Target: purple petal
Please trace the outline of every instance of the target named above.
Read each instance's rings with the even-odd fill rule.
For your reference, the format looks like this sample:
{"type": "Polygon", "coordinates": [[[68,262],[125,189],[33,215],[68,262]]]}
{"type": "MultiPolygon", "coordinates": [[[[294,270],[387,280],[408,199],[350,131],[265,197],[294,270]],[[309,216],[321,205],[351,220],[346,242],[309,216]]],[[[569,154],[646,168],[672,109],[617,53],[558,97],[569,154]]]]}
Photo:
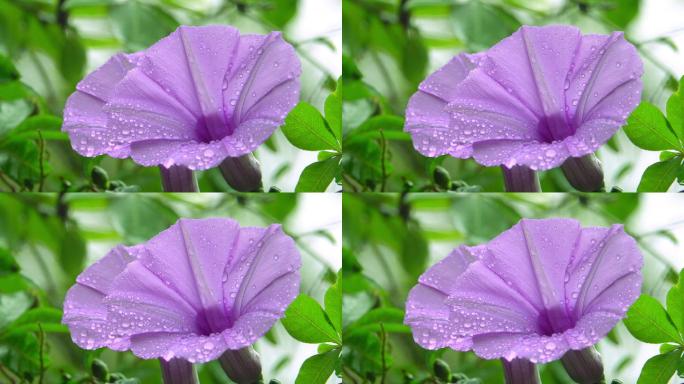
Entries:
{"type": "Polygon", "coordinates": [[[503,358],[510,361],[516,358],[520,358],[529,360],[533,363],[546,363],[551,361],[560,359],[570,347],[562,334],[557,334],[548,336],[533,334],[527,334],[502,332],[500,333],[489,333],[478,335],[472,338],[474,342],[473,349],[476,354],[481,357],[487,359],[503,358]]]}
{"type": "Polygon", "coordinates": [[[73,149],[80,154],[89,157],[106,154],[116,157],[128,157],[127,143],[106,126],[107,116],[102,110],[105,104],[111,97],[112,91],[128,72],[134,68],[139,55],[132,55],[116,54],[103,65],[84,78],[77,86],[77,90],[67,100],[64,111],[64,121],[62,129],[69,134],[73,149]]]}
{"type": "Polygon", "coordinates": [[[407,129],[411,132],[416,148],[426,156],[450,154],[456,157],[473,157],[478,163],[488,166],[503,165],[509,167],[521,165],[537,170],[546,170],[559,166],[569,157],[580,157],[594,152],[616,132],[640,100],[642,64],[635,47],[626,41],[621,32],[608,35],[584,35],[574,26],[553,26],[537,27],[523,26],[515,33],[477,56],[476,69],[469,68],[466,74],[452,75],[452,83],[442,82],[446,87],[439,91],[448,95],[447,105],[426,98],[422,88],[413,96],[407,110],[407,129]],[[413,122],[412,116],[435,116],[427,119],[432,125],[423,121],[413,122]],[[452,115],[447,124],[447,113],[452,115]]]}
{"type": "Polygon", "coordinates": [[[468,74],[475,66],[476,57],[464,54],[460,54],[429,76],[420,84],[419,90],[410,98],[406,111],[405,131],[411,134],[415,149],[427,156],[438,156],[444,154],[449,154],[456,157],[469,157],[471,152],[468,145],[451,143],[455,140],[451,137],[454,131],[449,127],[450,115],[445,109],[446,105],[452,100],[455,86],[465,79],[468,74]]]}
{"type": "Polygon", "coordinates": [[[519,223],[486,244],[461,248],[458,253],[469,252],[477,259],[464,270],[449,274],[449,269],[436,264],[422,276],[419,284],[411,292],[407,305],[407,322],[412,328],[416,341],[427,349],[449,347],[459,350],[473,349],[482,358],[525,358],[537,363],[559,359],[568,349],[579,350],[593,345],[606,335],[625,314],[640,293],[642,257],[635,240],[625,233],[621,225],[605,228],[582,228],[575,219],[548,219],[538,220],[522,219],[519,223]],[[427,286],[425,282],[437,282],[437,287],[448,287],[449,293],[427,286]],[[450,338],[458,339],[460,343],[450,344],[450,338]]]}
{"type": "Polygon", "coordinates": [[[77,283],[68,290],[64,302],[64,310],[62,322],[68,326],[74,343],[85,349],[95,349],[105,346],[117,350],[125,350],[128,346],[128,340],[124,338],[107,338],[109,325],[106,308],[102,301],[110,289],[113,280],[124,270],[127,265],[138,257],[136,248],[128,248],[120,246],[115,248],[104,257],[92,265],[77,277],[77,283]]]}
{"type": "Polygon", "coordinates": [[[449,347],[458,350],[468,350],[471,346],[471,340],[458,331],[458,327],[453,324],[450,317],[450,309],[445,302],[450,293],[455,292],[454,280],[466,270],[469,264],[475,260],[474,256],[464,248],[454,250],[451,254],[426,271],[420,278],[419,283],[410,292],[406,304],[406,313],[404,322],[412,327],[414,339],[418,344],[428,349],[435,349],[449,347]]]}
{"type": "Polygon", "coordinates": [[[267,310],[281,317],[288,304],[298,295],[299,269],[301,265],[300,256],[291,238],[283,233],[282,228],[278,225],[273,225],[267,228],[242,228],[233,249],[232,257],[225,270],[223,290],[224,296],[224,306],[226,310],[233,318],[237,318],[253,310],[260,311],[267,310]]]}

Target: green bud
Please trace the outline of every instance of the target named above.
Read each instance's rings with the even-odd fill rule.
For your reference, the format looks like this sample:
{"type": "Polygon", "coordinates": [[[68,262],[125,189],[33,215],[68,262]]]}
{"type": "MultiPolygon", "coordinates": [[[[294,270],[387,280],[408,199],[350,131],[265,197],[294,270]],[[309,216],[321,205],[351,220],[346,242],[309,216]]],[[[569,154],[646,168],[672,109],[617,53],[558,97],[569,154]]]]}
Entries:
{"type": "Polygon", "coordinates": [[[109,376],[108,367],[103,361],[98,359],[94,359],[91,364],[91,371],[93,376],[98,379],[102,381],[108,381],[109,376]]]}
{"type": "Polygon", "coordinates": [[[440,189],[445,190],[449,190],[451,186],[451,181],[450,176],[448,172],[444,167],[437,166],[433,173],[433,178],[434,182],[440,189]]]}
{"type": "Polygon", "coordinates": [[[126,185],[123,181],[119,180],[112,180],[109,184],[109,188],[107,188],[111,191],[119,191],[126,187],[126,185]]]}
{"type": "Polygon", "coordinates": [[[281,192],[281,189],[275,186],[274,186],[270,187],[270,188],[268,192],[271,193],[277,193],[281,192]]]}
{"type": "Polygon", "coordinates": [[[462,383],[468,379],[467,375],[466,375],[463,373],[454,373],[451,377],[450,381],[448,382],[453,383],[462,383]]]}
{"type": "Polygon", "coordinates": [[[94,185],[98,187],[101,190],[107,190],[109,185],[109,181],[107,172],[102,168],[98,166],[94,166],[91,172],[91,179],[94,185]]]}
{"type": "Polygon", "coordinates": [[[414,375],[409,372],[404,371],[403,374],[403,376],[404,384],[408,384],[412,382],[414,379],[414,375]]]}
{"type": "Polygon", "coordinates": [[[123,374],[119,372],[114,372],[109,375],[109,382],[114,383],[122,380],[126,380],[126,376],[123,374]]]}
{"type": "Polygon", "coordinates": [[[269,382],[269,384],[281,384],[281,382],[279,380],[275,379],[271,379],[269,382]]]}
{"type": "Polygon", "coordinates": [[[613,379],[611,382],[611,384],[623,384],[623,381],[618,379],[613,379]]]}
{"type": "Polygon", "coordinates": [[[446,362],[440,359],[436,359],[433,365],[433,370],[436,377],[443,381],[448,381],[451,375],[451,373],[450,368],[446,362]]]}

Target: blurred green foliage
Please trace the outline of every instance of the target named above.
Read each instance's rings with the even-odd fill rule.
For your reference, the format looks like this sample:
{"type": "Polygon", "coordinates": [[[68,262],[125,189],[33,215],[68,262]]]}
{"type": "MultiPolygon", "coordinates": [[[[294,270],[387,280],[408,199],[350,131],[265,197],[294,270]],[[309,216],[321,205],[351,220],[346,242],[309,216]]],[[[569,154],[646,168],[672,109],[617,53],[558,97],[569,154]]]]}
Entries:
{"type": "MultiPolygon", "coordinates": [[[[445,363],[456,376],[470,378],[469,383],[491,383],[504,382],[499,362],[479,359],[472,352],[464,353],[446,349],[434,351],[423,350],[414,342],[409,328],[403,324],[405,299],[422,273],[460,244],[474,245],[488,241],[517,222],[520,218],[571,217],[580,220],[584,226],[624,223],[627,232],[635,236],[645,256],[644,291],[660,294],[660,286],[677,283],[677,274],[668,261],[650,245],[654,236],[677,242],[668,229],[654,228],[645,233],[634,233],[634,214],[642,207],[641,196],[636,194],[476,194],[375,193],[371,194],[345,194],[343,200],[343,378],[350,383],[442,383],[439,377],[443,372],[445,363]],[[656,269],[659,278],[647,278],[656,269]]],[[[540,366],[543,384],[572,384],[559,361],[540,366]]],[[[610,344],[610,349],[631,348],[636,343],[619,324],[598,347],[610,344]]],[[[617,356],[609,356],[607,378],[619,378],[625,369],[636,370],[642,368],[630,365],[635,354],[627,354],[622,361],[615,362],[617,356]]]]}
{"type": "MultiPolygon", "coordinates": [[[[351,191],[503,191],[502,173],[498,167],[482,167],[471,159],[461,160],[448,156],[426,158],[414,150],[410,136],[403,131],[404,111],[409,98],[426,76],[460,52],[473,52],[485,50],[523,25],[572,24],[581,26],[585,32],[605,33],[617,30],[626,31],[626,36],[637,46],[649,72],[645,79],[662,79],[661,84],[647,84],[646,89],[657,89],[652,102],[660,103],[663,89],[676,90],[679,76],[657,61],[648,50],[655,45],[663,45],[673,50],[678,49],[667,35],[641,42],[633,41],[630,29],[640,10],[641,0],[568,0],[557,2],[528,0],[343,0],[343,180],[345,189],[351,191]],[[436,178],[445,173],[455,181],[445,188],[436,178]],[[442,171],[434,172],[437,166],[442,166],[442,171]]],[[[558,168],[540,174],[543,191],[573,191],[558,168]]],[[[613,138],[602,150],[620,153],[629,142],[613,138]]],[[[629,161],[611,177],[617,185],[635,166],[629,161]]]]}
{"type": "MultiPolygon", "coordinates": [[[[93,66],[90,62],[101,63],[117,51],[131,52],[144,49],[170,33],[179,25],[230,24],[242,29],[244,33],[264,33],[282,29],[287,40],[294,45],[302,59],[306,72],[302,79],[308,85],[303,87],[302,98],[321,110],[326,103],[326,95],[336,90],[336,77],[317,59],[308,54],[312,43],[334,51],[335,46],[325,35],[301,41],[293,41],[288,31],[300,8],[299,0],[225,0],[219,2],[164,0],[0,0],[0,191],[160,191],[159,171],[154,167],[141,167],[129,160],[120,160],[102,156],[95,158],[83,158],[72,150],[67,135],[60,132],[62,111],[66,98],[75,90],[75,86],[93,66]],[[93,169],[98,165],[111,176],[112,181],[105,188],[93,179],[93,169]]],[[[339,143],[325,170],[309,170],[302,183],[301,191],[324,190],[339,173],[339,143]]],[[[266,190],[282,181],[281,176],[293,166],[283,147],[290,145],[277,133],[264,144],[265,150],[278,154],[283,153],[283,160],[271,180],[265,180],[266,190]]],[[[230,189],[216,169],[198,173],[200,190],[205,191],[225,191],[230,189]]],[[[340,121],[339,117],[330,116],[326,109],[325,131],[330,130],[328,121],[340,121]]]]}
{"type": "MultiPolygon", "coordinates": [[[[334,294],[339,288],[335,272],[310,245],[312,236],[333,242],[334,237],[325,229],[302,233],[292,233],[292,216],[306,197],[284,193],[236,195],[218,194],[187,195],[183,194],[0,194],[0,383],[102,383],[96,378],[107,368],[110,382],[125,383],[160,383],[160,370],[157,360],[141,360],[129,353],[120,353],[105,349],[90,351],[82,350],[72,342],[67,328],[61,324],[62,306],[65,293],[85,267],[101,257],[116,244],[136,244],[147,240],[172,224],[180,217],[231,217],[246,225],[283,224],[284,231],[294,237],[302,253],[302,290],[317,299],[306,296],[312,303],[325,302],[325,317],[337,325],[342,302],[334,300],[334,294]]],[[[264,374],[288,383],[295,380],[284,372],[296,372],[300,367],[287,368],[292,364],[292,344],[296,342],[277,324],[259,343],[269,344],[269,354],[262,357],[273,370],[264,374]]],[[[230,383],[216,361],[198,366],[201,383],[230,383]]],[[[330,350],[339,352],[339,341],[330,350]]],[[[334,368],[337,363],[336,353],[331,360],[334,368]]]]}

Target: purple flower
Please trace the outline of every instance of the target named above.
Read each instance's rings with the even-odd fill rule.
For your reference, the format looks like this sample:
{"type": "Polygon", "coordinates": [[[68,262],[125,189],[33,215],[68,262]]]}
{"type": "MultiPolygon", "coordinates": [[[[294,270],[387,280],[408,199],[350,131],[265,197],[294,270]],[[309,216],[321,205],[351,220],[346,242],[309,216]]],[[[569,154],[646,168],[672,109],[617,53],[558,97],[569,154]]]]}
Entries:
{"type": "Polygon", "coordinates": [[[63,130],[69,134],[74,149],[81,155],[90,157],[104,154],[119,158],[131,157],[137,163],[146,166],[180,166],[198,170],[208,169],[219,165],[224,159],[243,156],[253,151],[272,134],[299,100],[300,62],[292,46],[284,41],[278,32],[262,35],[242,35],[233,27],[216,25],[200,27],[183,26],[144,51],[129,55],[118,54],[83,79],[66,102],[63,130]]]}
{"type": "Polygon", "coordinates": [[[461,54],[425,79],[410,100],[407,109],[405,130],[412,135],[415,148],[424,155],[432,157],[446,154],[460,158],[472,157],[484,166],[523,166],[535,170],[547,170],[562,165],[566,159],[592,154],[616,132],[639,102],[642,88],[642,63],[636,50],[618,31],[608,35],[582,35],[577,27],[556,25],[541,27],[524,26],[488,50],[474,55],[461,54]]]}
{"type": "Polygon", "coordinates": [[[70,329],[73,341],[82,348],[91,349],[105,347],[119,351],[130,350],[137,356],[145,359],[158,358],[168,361],[181,359],[194,363],[214,360],[229,350],[239,350],[252,344],[272,327],[299,292],[300,256],[292,238],[284,234],[279,224],[265,228],[241,227],[233,219],[213,218],[209,219],[182,219],[145,243],[130,247],[118,246],[77,277],[77,282],[68,292],[65,299],[63,321],[70,329]]]}
{"type": "Polygon", "coordinates": [[[412,329],[415,341],[426,349],[450,348],[461,351],[473,350],[478,356],[487,359],[502,358],[509,362],[525,360],[535,363],[543,363],[562,358],[568,351],[588,349],[604,337],[623,317],[640,292],[642,256],[634,239],[625,233],[622,226],[582,228],[575,219],[550,219],[536,220],[524,219],[487,243],[473,247],[462,246],[425,272],[411,291],[407,300],[405,321],[412,329]]]}

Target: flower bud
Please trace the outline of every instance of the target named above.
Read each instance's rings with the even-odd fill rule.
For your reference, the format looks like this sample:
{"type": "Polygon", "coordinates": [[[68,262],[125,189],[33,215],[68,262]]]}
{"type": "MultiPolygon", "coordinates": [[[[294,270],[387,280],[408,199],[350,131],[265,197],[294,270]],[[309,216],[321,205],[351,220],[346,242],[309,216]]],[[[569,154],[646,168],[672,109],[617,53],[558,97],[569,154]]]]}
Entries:
{"type": "Polygon", "coordinates": [[[162,371],[163,384],[199,384],[198,377],[193,364],[184,359],[174,358],[168,361],[162,358],[159,359],[162,371]]]}
{"type": "Polygon", "coordinates": [[[599,354],[594,347],[590,347],[580,350],[570,350],[561,358],[561,362],[569,376],[576,382],[580,384],[596,384],[601,383],[604,378],[603,369],[603,365],[599,354]]]}
{"type": "Polygon", "coordinates": [[[505,188],[507,192],[540,192],[541,190],[538,178],[536,172],[525,166],[514,166],[510,168],[502,166],[505,188]]]}
{"type": "Polygon", "coordinates": [[[590,154],[582,157],[570,157],[562,164],[561,168],[568,182],[577,190],[585,192],[593,192],[600,191],[604,186],[604,177],[600,162],[595,155],[590,154]]]}
{"type": "Polygon", "coordinates": [[[98,166],[94,166],[91,172],[91,179],[94,185],[101,190],[107,190],[109,186],[109,181],[107,172],[102,168],[98,166]]]}
{"type": "Polygon", "coordinates": [[[541,384],[539,374],[536,365],[530,362],[529,360],[516,358],[511,361],[504,359],[502,359],[504,370],[505,384],[541,384]]]}
{"type": "Polygon", "coordinates": [[[442,190],[449,190],[451,187],[451,181],[449,173],[445,168],[438,166],[433,170],[433,175],[434,183],[442,190]]]}
{"type": "Polygon", "coordinates": [[[251,347],[247,347],[239,350],[228,350],[222,354],[218,360],[226,375],[232,380],[238,384],[253,384],[258,382],[261,378],[261,365],[258,353],[251,347]]]}
{"type": "Polygon", "coordinates": [[[98,359],[94,359],[91,364],[91,370],[93,377],[106,382],[109,377],[108,367],[103,361],[98,359]]]}
{"type": "Polygon", "coordinates": [[[241,192],[252,192],[259,191],[262,187],[262,176],[259,163],[252,153],[239,157],[228,157],[218,166],[226,182],[235,190],[241,192]]]}
{"type": "Polygon", "coordinates": [[[199,191],[196,178],[192,170],[182,166],[175,166],[175,165],[168,168],[163,166],[159,167],[162,180],[162,184],[164,192],[197,192],[199,191]]]}
{"type": "Polygon", "coordinates": [[[436,359],[433,365],[433,372],[437,378],[443,381],[448,381],[451,375],[451,371],[449,365],[444,361],[440,359],[436,359]]]}

